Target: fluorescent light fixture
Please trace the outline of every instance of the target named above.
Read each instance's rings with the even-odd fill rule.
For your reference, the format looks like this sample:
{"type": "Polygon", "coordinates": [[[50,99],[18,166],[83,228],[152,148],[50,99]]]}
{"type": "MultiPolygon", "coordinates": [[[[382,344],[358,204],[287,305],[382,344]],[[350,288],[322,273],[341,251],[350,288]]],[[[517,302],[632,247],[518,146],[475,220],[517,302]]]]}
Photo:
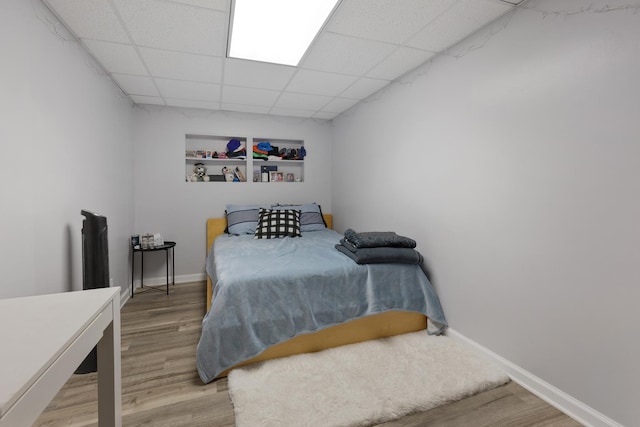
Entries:
{"type": "Polygon", "coordinates": [[[323,25],[339,0],[235,0],[230,28],[228,55],[229,57],[296,66],[323,25]]]}

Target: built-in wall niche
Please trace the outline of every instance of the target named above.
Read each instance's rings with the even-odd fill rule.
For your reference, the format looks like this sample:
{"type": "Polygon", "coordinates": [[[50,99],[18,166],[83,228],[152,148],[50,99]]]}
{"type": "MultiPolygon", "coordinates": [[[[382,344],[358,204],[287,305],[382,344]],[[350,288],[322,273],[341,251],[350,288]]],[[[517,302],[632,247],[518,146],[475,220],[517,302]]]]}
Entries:
{"type": "Polygon", "coordinates": [[[185,134],[185,181],[190,183],[195,182],[246,182],[269,183],[295,183],[304,182],[304,160],[306,156],[306,151],[303,140],[261,137],[206,135],[200,134],[185,134]]]}
{"type": "Polygon", "coordinates": [[[247,182],[247,137],[188,134],[185,137],[185,182],[247,182]]]}
{"type": "Polygon", "coordinates": [[[258,155],[252,153],[252,159],[253,181],[262,183],[267,182],[304,182],[304,159],[306,155],[306,151],[303,140],[285,139],[266,138],[252,138],[252,151],[266,143],[272,148],[271,155],[264,155],[264,150],[259,150],[258,155]]]}

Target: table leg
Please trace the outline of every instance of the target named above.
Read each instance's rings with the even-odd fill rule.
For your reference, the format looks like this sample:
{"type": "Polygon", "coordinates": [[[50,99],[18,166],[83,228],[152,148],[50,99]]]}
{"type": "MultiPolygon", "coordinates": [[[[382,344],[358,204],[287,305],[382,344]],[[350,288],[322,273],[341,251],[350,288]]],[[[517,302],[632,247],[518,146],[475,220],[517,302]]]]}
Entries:
{"type": "Polygon", "coordinates": [[[113,319],[111,323],[105,330],[102,337],[97,345],[98,407],[98,425],[101,427],[121,427],[122,423],[121,400],[121,363],[120,322],[120,314],[119,305],[115,306],[119,301],[112,300],[110,308],[113,314],[113,319]]]}
{"type": "Polygon", "coordinates": [[[144,264],[144,251],[141,251],[141,288],[143,288],[143,282],[144,264]]]}
{"type": "Polygon", "coordinates": [[[169,262],[169,253],[168,249],[165,249],[166,260],[165,265],[166,263],[166,290],[167,296],[169,293],[169,283],[168,279],[169,271],[168,260],[169,262]]]}
{"type": "Polygon", "coordinates": [[[172,266],[172,286],[176,285],[175,284],[175,247],[173,247],[171,248],[172,266]]]}
{"type": "Polygon", "coordinates": [[[131,261],[131,298],[135,297],[134,296],[134,275],[135,255],[135,250],[134,252],[132,248],[131,261]]]}

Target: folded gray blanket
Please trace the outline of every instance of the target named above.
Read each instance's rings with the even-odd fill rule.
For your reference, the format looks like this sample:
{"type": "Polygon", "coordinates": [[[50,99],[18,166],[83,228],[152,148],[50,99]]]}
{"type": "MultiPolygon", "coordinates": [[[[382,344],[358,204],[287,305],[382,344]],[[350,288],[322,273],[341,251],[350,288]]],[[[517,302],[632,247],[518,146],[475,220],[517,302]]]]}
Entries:
{"type": "Polygon", "coordinates": [[[336,249],[349,257],[359,264],[394,263],[414,264],[418,265],[422,263],[423,259],[422,255],[417,251],[411,248],[387,247],[365,248],[360,248],[353,251],[342,244],[336,244],[336,249]]]}
{"type": "Polygon", "coordinates": [[[348,241],[357,248],[393,247],[410,248],[416,248],[416,243],[414,240],[404,236],[398,235],[394,232],[365,232],[357,233],[352,229],[347,229],[344,234],[346,240],[348,241]]]}

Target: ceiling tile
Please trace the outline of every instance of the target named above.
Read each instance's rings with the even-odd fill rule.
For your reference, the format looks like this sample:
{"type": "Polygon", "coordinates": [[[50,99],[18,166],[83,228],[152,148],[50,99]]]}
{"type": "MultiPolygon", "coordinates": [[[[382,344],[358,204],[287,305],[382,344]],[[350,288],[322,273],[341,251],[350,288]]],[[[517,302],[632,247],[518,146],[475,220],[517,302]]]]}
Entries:
{"type": "Polygon", "coordinates": [[[226,13],[209,9],[197,8],[181,4],[155,0],[113,0],[135,43],[142,46],[218,56],[224,56],[226,48],[226,33],[228,18],[226,13]]]}
{"type": "Polygon", "coordinates": [[[309,111],[297,109],[284,108],[278,107],[274,107],[270,110],[270,114],[275,115],[287,116],[298,117],[310,118],[314,116],[315,111],[309,111]]]}
{"type": "Polygon", "coordinates": [[[121,23],[110,4],[108,0],[44,0],[67,25],[78,38],[87,38],[114,42],[129,43],[130,41],[121,23]]]}
{"type": "Polygon", "coordinates": [[[395,49],[396,45],[350,37],[332,33],[325,33],[320,35],[303,61],[301,68],[310,69],[360,76],[366,73],[395,49]]]}
{"type": "Polygon", "coordinates": [[[266,106],[261,106],[247,105],[226,103],[222,102],[221,105],[221,109],[231,111],[253,113],[265,114],[269,113],[270,107],[266,106]]]}
{"type": "Polygon", "coordinates": [[[343,98],[335,98],[322,108],[322,112],[340,113],[350,108],[359,102],[358,100],[349,99],[343,98]]]}
{"type": "Polygon", "coordinates": [[[212,9],[223,11],[229,10],[229,0],[170,0],[170,1],[183,4],[195,6],[212,9]]]}
{"type": "Polygon", "coordinates": [[[261,106],[272,106],[275,102],[280,94],[279,91],[231,86],[225,86],[223,91],[222,98],[223,103],[239,104],[261,106]]]}
{"type": "Polygon", "coordinates": [[[222,67],[222,58],[170,51],[147,48],[139,48],[140,53],[148,68],[151,75],[155,77],[162,77],[200,82],[217,83],[221,83],[222,67]]]}
{"type": "Polygon", "coordinates": [[[401,44],[441,14],[457,0],[403,0],[400,5],[397,0],[343,0],[340,6],[339,13],[335,14],[327,26],[327,30],[332,32],[379,41],[401,44]]]}
{"type": "Polygon", "coordinates": [[[131,95],[130,97],[134,103],[139,104],[165,105],[166,105],[163,99],[164,98],[159,97],[145,96],[135,95],[131,95]]]}
{"type": "Polygon", "coordinates": [[[110,73],[134,74],[141,75],[147,75],[147,71],[139,57],[133,46],[123,44],[91,40],[83,40],[89,51],[104,68],[110,73]]]}
{"type": "Polygon", "coordinates": [[[308,110],[312,110],[315,111],[320,109],[329,102],[330,102],[332,98],[327,96],[303,94],[284,92],[276,102],[275,107],[284,108],[308,110]]]}
{"type": "Polygon", "coordinates": [[[184,99],[166,98],[167,105],[177,107],[190,108],[194,108],[212,110],[219,110],[220,106],[219,102],[201,101],[184,99]]]}
{"type": "Polygon", "coordinates": [[[379,91],[396,79],[431,59],[432,55],[445,51],[465,37],[512,9],[510,0],[343,0],[298,67],[225,58],[231,0],[43,0],[86,48],[121,88],[136,103],[178,106],[329,119],[379,91]]]}
{"type": "Polygon", "coordinates": [[[220,102],[220,85],[207,83],[199,83],[183,81],[156,78],[155,81],[163,97],[170,98],[176,98],[194,100],[220,102]]]}
{"type": "Polygon", "coordinates": [[[359,99],[363,99],[376,92],[389,84],[390,82],[386,80],[375,79],[371,78],[361,78],[339,96],[346,98],[359,99]]]}
{"type": "Polygon", "coordinates": [[[158,90],[150,77],[118,74],[112,74],[111,77],[115,80],[118,85],[126,94],[131,95],[159,96],[158,90]]]}
{"type": "Polygon", "coordinates": [[[392,80],[404,74],[420,65],[435,56],[434,53],[418,49],[405,47],[401,47],[379,64],[367,74],[368,77],[392,80]]]}
{"type": "Polygon", "coordinates": [[[283,90],[297,69],[294,67],[253,61],[225,58],[224,75],[224,83],[236,86],[255,87],[267,89],[279,90],[283,90]]]}
{"type": "Polygon", "coordinates": [[[287,87],[286,91],[302,93],[334,96],[338,95],[357,80],[357,77],[302,69],[297,72],[287,87]]]}
{"type": "Polygon", "coordinates": [[[506,3],[494,0],[460,0],[431,24],[411,38],[406,45],[434,52],[439,52],[452,46],[487,24],[501,16],[514,7],[506,3]]]}

